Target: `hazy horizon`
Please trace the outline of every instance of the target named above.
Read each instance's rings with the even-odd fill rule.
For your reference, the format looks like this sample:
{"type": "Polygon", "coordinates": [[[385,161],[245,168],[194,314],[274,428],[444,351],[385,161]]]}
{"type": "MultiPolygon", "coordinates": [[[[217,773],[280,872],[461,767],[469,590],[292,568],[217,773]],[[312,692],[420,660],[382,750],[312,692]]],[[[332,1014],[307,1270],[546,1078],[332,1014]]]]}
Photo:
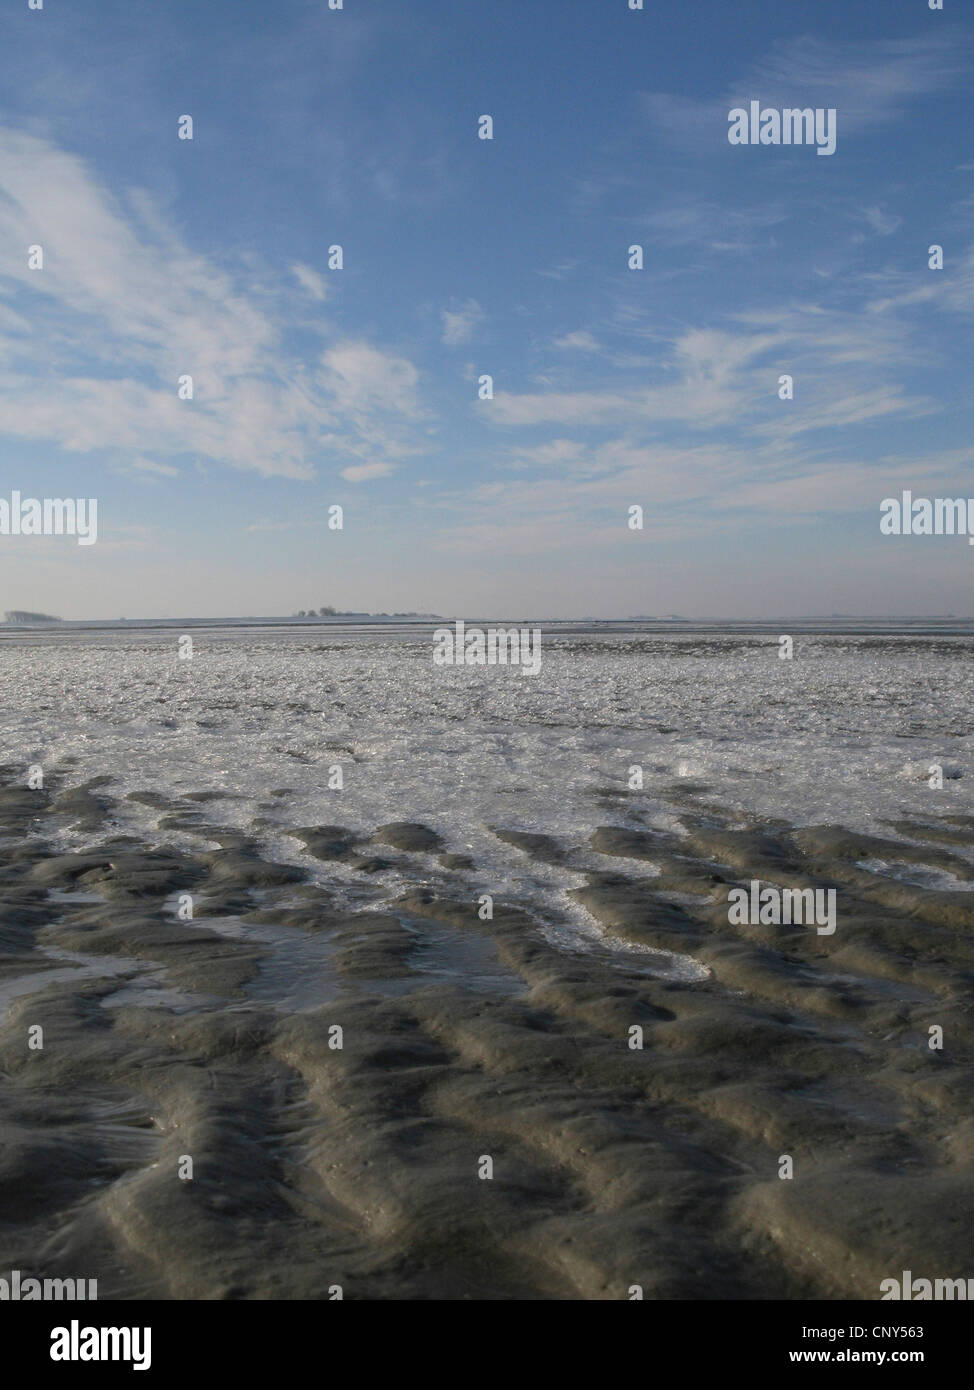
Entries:
{"type": "Polygon", "coordinates": [[[452,624],[459,619],[469,624],[487,621],[506,622],[593,623],[652,623],[733,625],[790,623],[940,623],[945,622],[974,623],[974,614],[934,613],[780,613],[735,615],[704,613],[608,615],[580,612],[557,616],[522,606],[503,610],[475,610],[462,614],[454,612],[418,612],[383,610],[349,610],[323,616],[316,613],[170,613],[110,616],[100,615],[78,618],[30,612],[30,621],[0,620],[0,627],[42,626],[46,624],[125,624],[129,625],[170,623],[314,623],[339,625],[359,619],[452,624]]]}

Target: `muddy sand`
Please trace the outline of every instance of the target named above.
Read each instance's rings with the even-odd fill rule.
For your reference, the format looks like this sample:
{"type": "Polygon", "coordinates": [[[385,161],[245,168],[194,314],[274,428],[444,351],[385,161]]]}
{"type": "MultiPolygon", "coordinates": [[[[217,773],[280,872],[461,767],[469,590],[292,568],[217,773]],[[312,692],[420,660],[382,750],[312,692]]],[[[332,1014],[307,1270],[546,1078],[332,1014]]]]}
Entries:
{"type": "Polygon", "coordinates": [[[974,817],[889,827],[891,838],[726,818],[692,785],[673,789],[684,834],[604,825],[577,845],[498,826],[493,831],[533,860],[568,865],[583,851],[603,856],[575,896],[606,935],[587,952],[561,949],[499,884],[490,921],[463,877],[471,862],[447,836],[408,821],[357,832],[341,826],[294,826],[295,849],[321,872],[262,858],[259,841],[220,825],[220,798],[206,791],[171,802],[148,789],[132,794],[159,817],[155,844],[119,832],[110,780],[25,789],[21,769],[6,768],[0,804],[0,1272],[97,1279],[99,1298],[329,1298],[418,1299],[627,1299],[634,1284],[650,1299],[878,1298],[884,1277],[971,1275],[974,1037],[970,990],[974,957],[974,817]],[[837,890],[838,925],[831,937],[804,926],[730,925],[727,890],[750,880],[837,890]],[[392,863],[416,880],[396,901],[351,910],[328,891],[328,865],[360,870],[363,882],[392,863]],[[85,831],[84,848],[59,849],[54,827],[85,831]],[[897,879],[862,866],[891,860],[907,868],[897,879]],[[787,1154],[794,1176],[778,1177],[787,1154]]]}

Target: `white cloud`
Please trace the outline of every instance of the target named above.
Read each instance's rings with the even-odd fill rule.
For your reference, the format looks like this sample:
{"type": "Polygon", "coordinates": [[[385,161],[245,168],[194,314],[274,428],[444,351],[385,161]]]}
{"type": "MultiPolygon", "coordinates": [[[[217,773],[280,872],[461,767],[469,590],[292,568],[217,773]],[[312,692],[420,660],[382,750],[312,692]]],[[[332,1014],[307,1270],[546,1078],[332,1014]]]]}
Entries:
{"type": "Polygon", "coordinates": [[[143,457],[137,457],[130,460],[129,467],[133,472],[168,477],[179,476],[179,469],[167,464],[143,457]]]}
{"type": "Polygon", "coordinates": [[[594,353],[599,351],[599,343],[589,331],[580,330],[565,335],[553,341],[553,346],[558,349],[575,350],[587,353],[594,353]]]}
{"type": "Polygon", "coordinates": [[[558,280],[563,280],[572,276],[579,263],[577,259],[566,259],[549,268],[535,272],[542,277],[558,280]]]}
{"type": "Polygon", "coordinates": [[[878,205],[862,209],[861,216],[876,233],[883,236],[892,235],[902,224],[902,218],[894,214],[885,213],[878,205]]]}
{"type": "Polygon", "coordinates": [[[311,268],[301,263],[292,264],[291,270],[302,286],[316,301],[324,301],[327,295],[326,283],[323,276],[311,268]]]}
{"type": "Polygon", "coordinates": [[[573,464],[586,452],[584,446],[577,441],[565,439],[556,439],[546,444],[517,451],[517,459],[543,466],[563,466],[573,464]]]}
{"type": "MultiPolygon", "coordinates": [[[[331,349],[313,369],[283,346],[289,321],[287,285],[231,271],[194,252],[141,195],[122,202],[94,178],[83,161],[32,135],[3,130],[0,134],[0,245],[9,248],[0,262],[0,282],[9,303],[0,321],[0,432],[78,452],[102,451],[151,459],[155,472],[174,466],[165,460],[185,455],[270,476],[310,478],[321,454],[395,458],[414,451],[407,428],[421,414],[415,397],[416,371],[408,361],[365,343],[331,349]],[[28,270],[26,247],[44,246],[44,270],[28,270]],[[176,383],[184,375],[193,376],[194,398],[179,400],[176,383]]],[[[293,272],[313,296],[319,282],[314,271],[296,265],[293,272]]]]}
{"type": "Polygon", "coordinates": [[[468,342],[475,328],[486,319],[484,312],[476,300],[469,299],[461,305],[454,304],[451,308],[440,311],[443,324],[441,341],[446,345],[453,346],[468,342]]]}
{"type": "Polygon", "coordinates": [[[362,465],[354,465],[341,470],[341,477],[350,482],[362,482],[385,476],[394,471],[394,465],[386,463],[374,463],[362,465]]]}
{"type": "Polygon", "coordinates": [[[407,359],[387,354],[362,341],[347,341],[327,350],[322,359],[326,372],[321,380],[338,407],[344,410],[396,412],[415,418],[421,415],[415,391],[418,380],[418,371],[407,359]]]}

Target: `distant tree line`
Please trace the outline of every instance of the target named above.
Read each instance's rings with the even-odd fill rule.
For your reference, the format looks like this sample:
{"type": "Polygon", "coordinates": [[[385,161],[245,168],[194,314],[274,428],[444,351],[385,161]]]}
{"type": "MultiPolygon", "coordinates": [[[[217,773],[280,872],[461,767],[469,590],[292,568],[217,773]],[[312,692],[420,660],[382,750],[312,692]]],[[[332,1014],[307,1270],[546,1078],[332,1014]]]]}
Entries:
{"type": "Polygon", "coordinates": [[[9,623],[53,623],[62,621],[59,617],[39,613],[17,610],[5,611],[5,621],[9,623]]]}
{"type": "Polygon", "coordinates": [[[421,618],[436,618],[441,615],[411,612],[381,613],[371,613],[347,610],[338,610],[330,606],[325,606],[318,609],[298,610],[293,616],[299,619],[307,619],[324,618],[334,616],[341,616],[345,618],[421,618]]]}

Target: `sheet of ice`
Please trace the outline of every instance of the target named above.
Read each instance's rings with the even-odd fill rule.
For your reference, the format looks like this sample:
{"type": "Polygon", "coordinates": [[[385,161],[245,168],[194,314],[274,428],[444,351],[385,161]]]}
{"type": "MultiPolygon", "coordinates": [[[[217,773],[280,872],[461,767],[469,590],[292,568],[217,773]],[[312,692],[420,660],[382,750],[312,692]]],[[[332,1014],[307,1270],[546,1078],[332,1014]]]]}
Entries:
{"type": "MultiPolygon", "coordinates": [[[[798,637],[793,661],[779,660],[776,638],[685,635],[577,636],[543,642],[541,672],[529,678],[516,667],[437,667],[429,634],[325,634],[316,630],[225,629],[216,634],[195,633],[193,659],[179,660],[176,631],[6,636],[2,761],[61,770],[71,784],[101,774],[114,778],[113,794],[147,789],[175,798],[205,789],[227,793],[201,809],[208,822],[244,829],[261,840],[268,855],[304,866],[333,891],[391,897],[420,881],[436,887],[446,874],[433,855],[379,875],[364,889],[360,872],[313,860],[286,831],[296,826],[337,823],[365,833],[388,821],[417,821],[441,832],[449,851],[471,855],[475,871],[448,871],[451,888],[534,904],[552,928],[589,934],[587,916],[568,894],[583,882],[578,873],[536,861],[494,835],[489,826],[543,833],[574,849],[585,848],[594,829],[608,824],[676,829],[681,807],[672,790],[686,785],[729,817],[751,812],[799,824],[834,823],[890,835],[886,820],[974,812],[973,737],[970,698],[974,645],[969,637],[798,637]],[[934,762],[950,770],[940,791],[911,771],[934,762]],[[342,768],[343,790],[328,789],[334,767],[342,768]],[[642,768],[642,790],[630,790],[633,766],[642,768]]],[[[199,848],[199,837],[155,829],[160,811],[128,800],[110,829],[199,848]]],[[[583,850],[581,867],[652,874],[654,868],[583,850]]],[[[63,823],[61,843],[81,845],[92,837],[63,823]]]]}
{"type": "Polygon", "coordinates": [[[866,859],[857,861],[857,866],[877,875],[915,886],[942,892],[965,892],[974,891],[974,881],[965,881],[949,871],[936,867],[907,862],[888,861],[881,859],[866,859]]]}

